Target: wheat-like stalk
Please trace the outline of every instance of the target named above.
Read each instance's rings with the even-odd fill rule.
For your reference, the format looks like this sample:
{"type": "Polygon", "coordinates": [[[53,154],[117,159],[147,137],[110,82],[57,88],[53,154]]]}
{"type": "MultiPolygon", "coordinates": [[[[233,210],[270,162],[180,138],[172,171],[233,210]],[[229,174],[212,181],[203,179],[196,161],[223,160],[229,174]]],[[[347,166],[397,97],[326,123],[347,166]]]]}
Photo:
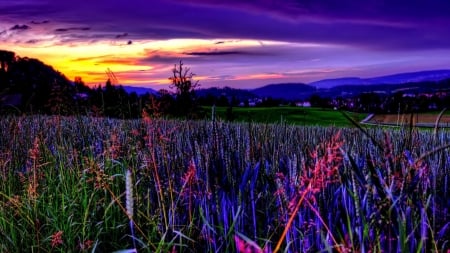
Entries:
{"type": "Polygon", "coordinates": [[[127,169],[125,178],[126,182],[126,212],[128,217],[130,221],[130,227],[131,233],[134,249],[136,249],[135,237],[134,228],[133,216],[134,210],[133,186],[132,179],[132,173],[130,169],[127,169]]]}
{"type": "Polygon", "coordinates": [[[126,172],[126,211],[129,218],[131,220],[133,219],[134,207],[133,191],[132,178],[132,174],[130,170],[128,169],[126,172]]]}

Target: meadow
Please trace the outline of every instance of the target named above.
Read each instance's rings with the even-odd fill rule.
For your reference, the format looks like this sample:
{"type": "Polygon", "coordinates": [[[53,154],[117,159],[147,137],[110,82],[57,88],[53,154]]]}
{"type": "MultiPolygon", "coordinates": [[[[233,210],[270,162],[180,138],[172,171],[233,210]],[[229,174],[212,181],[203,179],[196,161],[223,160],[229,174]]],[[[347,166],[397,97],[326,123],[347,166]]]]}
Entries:
{"type": "MultiPolygon", "coordinates": [[[[318,126],[328,126],[351,127],[352,124],[340,111],[327,108],[301,107],[286,106],[281,106],[277,107],[233,107],[232,111],[233,113],[233,121],[238,122],[255,122],[268,124],[269,123],[283,123],[307,126],[317,125],[318,126]]],[[[215,107],[216,118],[220,119],[227,120],[227,107],[215,107]]],[[[364,119],[368,115],[363,113],[355,113],[347,112],[348,115],[358,122],[364,119]]],[[[207,118],[211,120],[212,114],[212,107],[205,107],[203,108],[207,113],[207,118]]]]}
{"type": "Polygon", "coordinates": [[[327,126],[294,126],[285,122],[277,124],[248,123],[228,123],[221,121],[191,121],[150,119],[126,120],[86,117],[29,116],[25,117],[2,117],[0,121],[0,252],[110,252],[132,249],[143,252],[446,252],[450,247],[450,196],[449,189],[450,163],[449,148],[450,132],[444,129],[422,130],[413,127],[392,129],[327,126]]]}

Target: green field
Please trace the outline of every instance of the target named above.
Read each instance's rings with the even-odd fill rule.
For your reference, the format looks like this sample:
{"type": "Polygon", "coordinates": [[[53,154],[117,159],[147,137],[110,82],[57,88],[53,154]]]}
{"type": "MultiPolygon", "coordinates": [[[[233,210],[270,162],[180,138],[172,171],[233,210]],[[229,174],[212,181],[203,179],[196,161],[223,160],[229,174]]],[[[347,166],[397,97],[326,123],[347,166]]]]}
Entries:
{"type": "MultiPolygon", "coordinates": [[[[322,108],[313,108],[291,107],[233,107],[232,111],[235,122],[249,122],[247,121],[263,123],[277,123],[284,122],[289,124],[313,126],[351,126],[352,124],[343,115],[340,111],[322,108]]],[[[223,120],[226,120],[227,107],[216,107],[216,117],[223,120]]],[[[367,114],[353,113],[346,113],[358,122],[365,118],[367,114]]],[[[203,107],[207,112],[207,117],[211,118],[212,108],[210,107],[203,107]]]]}

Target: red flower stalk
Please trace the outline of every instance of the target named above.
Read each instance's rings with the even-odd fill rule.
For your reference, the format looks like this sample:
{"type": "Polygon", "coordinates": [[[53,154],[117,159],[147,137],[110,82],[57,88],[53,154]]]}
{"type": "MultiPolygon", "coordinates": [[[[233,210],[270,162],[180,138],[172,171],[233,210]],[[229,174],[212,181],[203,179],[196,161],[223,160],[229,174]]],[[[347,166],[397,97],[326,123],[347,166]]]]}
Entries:
{"type": "Polygon", "coordinates": [[[58,231],[52,235],[51,236],[51,244],[52,248],[58,247],[59,246],[63,244],[63,238],[62,240],[63,231],[58,231]]]}

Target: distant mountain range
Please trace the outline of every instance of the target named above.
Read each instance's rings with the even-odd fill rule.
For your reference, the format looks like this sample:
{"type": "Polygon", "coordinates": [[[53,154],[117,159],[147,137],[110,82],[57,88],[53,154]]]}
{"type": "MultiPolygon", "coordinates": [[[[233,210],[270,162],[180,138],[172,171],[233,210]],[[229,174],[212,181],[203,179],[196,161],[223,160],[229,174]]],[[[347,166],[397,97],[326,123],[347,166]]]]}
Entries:
{"type": "Polygon", "coordinates": [[[222,88],[212,87],[211,88],[207,88],[201,89],[196,90],[196,95],[200,97],[207,97],[209,96],[219,98],[217,97],[223,96],[229,98],[234,98],[240,101],[242,101],[258,97],[255,93],[249,90],[243,89],[239,89],[227,87],[222,88]]]}
{"type": "Polygon", "coordinates": [[[397,84],[418,82],[429,81],[438,81],[450,78],[450,70],[433,70],[429,71],[422,71],[416,72],[402,73],[391,75],[369,78],[348,77],[342,78],[330,79],[326,79],[314,82],[308,84],[317,88],[331,88],[336,86],[345,85],[367,85],[390,84],[397,84]]]}
{"type": "Polygon", "coordinates": [[[150,94],[155,94],[158,92],[155,90],[150,88],[142,87],[130,86],[124,85],[122,86],[126,92],[130,94],[130,93],[134,92],[138,95],[143,95],[147,93],[150,94]]]}
{"type": "Polygon", "coordinates": [[[433,71],[425,71],[405,73],[369,78],[348,77],[333,79],[326,79],[307,84],[299,83],[290,83],[270,84],[259,88],[246,90],[242,89],[222,88],[215,88],[201,89],[197,91],[197,95],[201,97],[208,95],[232,97],[241,98],[252,98],[252,97],[281,99],[290,100],[304,100],[316,94],[322,97],[347,97],[356,96],[362,93],[373,92],[380,94],[391,94],[400,91],[411,93],[416,93],[433,92],[445,90],[450,90],[450,70],[435,70],[433,71]]]}

